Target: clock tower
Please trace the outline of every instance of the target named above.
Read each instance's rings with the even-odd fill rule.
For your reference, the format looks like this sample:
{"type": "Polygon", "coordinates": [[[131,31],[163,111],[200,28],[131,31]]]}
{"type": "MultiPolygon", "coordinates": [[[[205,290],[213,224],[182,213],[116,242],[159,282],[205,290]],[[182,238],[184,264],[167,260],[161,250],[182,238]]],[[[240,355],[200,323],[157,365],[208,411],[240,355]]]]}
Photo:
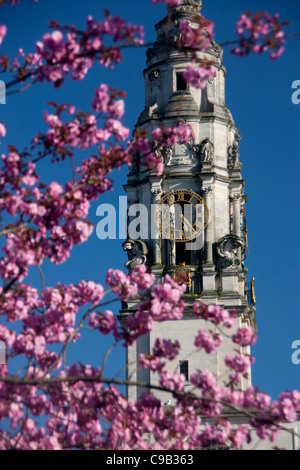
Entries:
{"type": "MultiPolygon", "coordinates": [[[[134,260],[147,265],[159,283],[167,274],[180,283],[186,283],[185,303],[189,307],[198,299],[208,305],[215,304],[236,313],[236,328],[251,325],[255,328],[255,301],[253,285],[247,283],[245,262],[247,251],[246,205],[245,184],[241,174],[242,165],[239,150],[240,135],[232,116],[225,103],[225,80],[226,70],[223,65],[221,48],[213,41],[205,53],[199,53],[201,57],[214,65],[215,75],[208,80],[205,89],[197,89],[184,82],[183,73],[187,68],[190,58],[179,46],[181,20],[188,20],[191,27],[197,27],[197,18],[201,17],[202,0],[184,0],[180,6],[172,7],[168,16],[156,25],[157,41],[147,52],[147,67],[144,71],[145,87],[145,107],[138,119],[136,127],[148,134],[163,124],[170,128],[180,121],[192,127],[195,138],[186,144],[177,143],[167,148],[160,146],[157,142],[156,151],[166,167],[161,176],[138,165],[132,165],[125,187],[128,196],[129,224],[137,204],[149,209],[143,213],[144,220],[141,224],[140,236],[134,239],[129,232],[127,241],[122,245],[128,254],[129,259],[126,265],[130,271],[134,260]],[[149,227],[148,235],[142,227],[149,227]]],[[[138,367],[138,354],[151,352],[156,338],[178,339],[181,345],[180,355],[170,365],[170,369],[185,374],[187,391],[190,375],[198,369],[206,369],[214,373],[221,386],[226,379],[225,355],[233,353],[231,344],[226,339],[215,355],[197,351],[193,343],[195,335],[200,328],[205,328],[205,322],[194,316],[188,308],[182,320],[157,323],[150,334],[141,338],[127,350],[127,376],[133,381],[156,384],[158,380],[157,374],[138,367]]],[[[142,293],[123,304],[120,320],[134,313],[142,297],[142,293]]],[[[144,390],[140,387],[128,387],[128,398],[136,400],[144,390]]],[[[251,370],[248,379],[243,379],[242,389],[248,388],[251,383],[251,370]]],[[[168,398],[161,393],[160,398],[164,401],[168,398]]]]}

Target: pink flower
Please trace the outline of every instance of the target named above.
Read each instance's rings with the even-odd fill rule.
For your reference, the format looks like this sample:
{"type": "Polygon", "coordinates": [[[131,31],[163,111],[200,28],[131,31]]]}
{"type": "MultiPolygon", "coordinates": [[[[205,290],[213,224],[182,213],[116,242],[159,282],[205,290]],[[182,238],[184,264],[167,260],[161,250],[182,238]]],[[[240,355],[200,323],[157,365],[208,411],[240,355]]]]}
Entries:
{"type": "Polygon", "coordinates": [[[178,354],[180,349],[180,345],[178,341],[174,341],[174,342],[170,340],[162,339],[157,338],[153,349],[153,355],[157,357],[162,357],[166,358],[171,361],[175,359],[175,358],[178,354]]]}
{"type": "MultiPolygon", "coordinates": [[[[183,46],[196,51],[206,51],[210,46],[214,36],[214,24],[208,20],[202,17],[197,20],[197,27],[191,26],[188,20],[183,20],[180,24],[181,42],[183,46]]],[[[196,60],[196,57],[192,58],[196,60]]]]}
{"type": "Polygon", "coordinates": [[[147,267],[144,265],[139,265],[141,266],[136,266],[131,272],[129,278],[135,283],[137,283],[138,289],[145,290],[149,289],[154,283],[155,279],[155,275],[151,274],[147,272],[147,267]]]}
{"type": "Polygon", "coordinates": [[[58,440],[58,438],[54,436],[48,436],[50,437],[46,437],[44,442],[45,450],[51,450],[53,451],[62,450],[62,447],[58,440]]]}
{"type": "Polygon", "coordinates": [[[107,310],[104,314],[102,314],[95,312],[91,315],[89,322],[90,325],[99,329],[99,331],[105,335],[107,335],[113,331],[117,329],[117,322],[115,317],[112,311],[107,310]]]}
{"type": "Polygon", "coordinates": [[[105,129],[112,133],[115,137],[117,141],[121,141],[126,140],[129,136],[130,132],[129,129],[124,127],[121,122],[115,119],[108,119],[105,123],[105,129]]]}
{"type": "Polygon", "coordinates": [[[144,368],[151,370],[153,372],[160,372],[163,368],[165,365],[165,363],[160,361],[160,359],[154,356],[152,356],[148,354],[140,354],[138,362],[141,367],[144,368]]]}
{"type": "Polygon", "coordinates": [[[206,370],[202,371],[198,371],[192,374],[190,378],[191,383],[198,387],[199,388],[212,388],[216,387],[216,380],[215,376],[209,371],[206,370]]]}
{"type": "Polygon", "coordinates": [[[181,392],[184,391],[184,388],[186,380],[184,375],[182,374],[176,374],[170,371],[163,371],[160,376],[160,384],[161,386],[166,388],[171,391],[177,391],[181,392]]]}
{"type": "Polygon", "coordinates": [[[64,57],[66,50],[65,45],[63,39],[63,35],[61,31],[57,30],[50,34],[48,33],[43,36],[43,42],[38,44],[41,49],[44,49],[44,47],[48,48],[53,54],[53,61],[54,63],[59,61],[64,57]]]}
{"type": "Polygon", "coordinates": [[[297,421],[297,411],[292,401],[288,398],[284,398],[280,400],[280,410],[282,418],[283,419],[289,422],[293,422],[297,421]]]}
{"type": "Polygon", "coordinates": [[[92,104],[92,108],[97,112],[102,111],[100,112],[107,113],[108,111],[108,107],[110,100],[109,92],[109,88],[107,85],[103,84],[95,91],[95,94],[94,99],[92,104]]]}
{"type": "Polygon", "coordinates": [[[229,355],[227,355],[225,359],[225,364],[231,369],[240,374],[244,374],[244,373],[249,371],[252,363],[253,363],[253,360],[247,356],[239,355],[237,355],[233,357],[229,355]]]}
{"type": "Polygon", "coordinates": [[[3,40],[7,33],[7,27],[4,25],[0,25],[0,45],[2,44],[3,40]]]}
{"type": "Polygon", "coordinates": [[[231,439],[233,444],[235,448],[240,448],[244,443],[248,443],[248,445],[251,441],[251,431],[245,426],[239,425],[237,430],[233,431],[233,435],[231,439]]]}
{"type": "Polygon", "coordinates": [[[50,185],[50,193],[51,197],[56,198],[57,198],[63,193],[63,189],[61,185],[60,185],[56,182],[52,182],[50,185]]]}
{"type": "Polygon", "coordinates": [[[165,3],[167,5],[172,6],[174,6],[172,7],[181,5],[183,0],[152,0],[152,3],[156,4],[160,2],[165,3]]]}
{"type": "Polygon", "coordinates": [[[6,134],[6,126],[2,123],[0,121],[0,137],[4,137],[6,134]]]}
{"type": "Polygon", "coordinates": [[[217,305],[210,305],[208,306],[198,301],[196,301],[193,306],[193,311],[198,318],[201,318],[211,322],[217,325],[222,324],[226,328],[232,328],[234,324],[235,315],[217,305]]]}
{"type": "Polygon", "coordinates": [[[244,328],[239,328],[237,332],[232,338],[234,343],[238,344],[245,347],[254,345],[256,343],[257,337],[255,333],[253,331],[251,327],[242,327],[244,328]]]}
{"type": "Polygon", "coordinates": [[[44,118],[47,123],[51,129],[52,128],[60,127],[62,126],[62,122],[58,116],[56,115],[49,115],[47,111],[45,111],[44,114],[44,118]]]}
{"type": "Polygon", "coordinates": [[[206,329],[200,329],[195,339],[194,343],[196,347],[200,349],[202,348],[209,354],[214,352],[219,348],[222,343],[222,338],[218,333],[214,334],[209,333],[206,329]]]}
{"type": "Polygon", "coordinates": [[[36,357],[40,356],[44,353],[46,345],[46,341],[44,337],[42,336],[37,336],[34,341],[34,353],[36,357]]]}
{"type": "Polygon", "coordinates": [[[190,63],[189,62],[187,69],[183,74],[184,78],[185,79],[187,83],[189,83],[196,88],[205,88],[208,79],[214,77],[216,72],[215,73],[215,68],[211,66],[196,66],[190,63]]]}
{"type": "Polygon", "coordinates": [[[119,270],[115,270],[109,269],[107,273],[106,279],[106,283],[112,288],[113,292],[119,296],[122,300],[126,300],[130,297],[134,295],[138,292],[138,286],[136,282],[132,280],[131,276],[126,276],[126,274],[119,270]]]}
{"type": "Polygon", "coordinates": [[[276,60],[284,51],[284,46],[286,39],[283,27],[290,23],[285,22],[280,23],[278,14],[272,16],[265,12],[260,12],[255,15],[247,12],[242,15],[236,25],[236,30],[239,36],[239,45],[233,48],[231,52],[242,57],[248,55],[251,51],[255,53],[260,54],[270,49],[270,59],[276,60]]]}

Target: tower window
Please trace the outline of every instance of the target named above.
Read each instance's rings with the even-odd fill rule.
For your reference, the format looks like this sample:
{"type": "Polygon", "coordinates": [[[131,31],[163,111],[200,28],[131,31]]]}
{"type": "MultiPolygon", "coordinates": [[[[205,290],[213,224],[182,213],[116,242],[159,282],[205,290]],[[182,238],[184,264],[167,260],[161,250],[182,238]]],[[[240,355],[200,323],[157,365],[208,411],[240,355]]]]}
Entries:
{"type": "Polygon", "coordinates": [[[189,379],[189,365],[188,361],[180,361],[180,374],[182,374],[186,377],[185,378],[187,382],[189,379]]]}
{"type": "Polygon", "coordinates": [[[181,72],[176,74],[177,83],[176,84],[176,90],[179,91],[183,91],[187,90],[187,84],[185,80],[184,81],[183,73],[181,72]]]}

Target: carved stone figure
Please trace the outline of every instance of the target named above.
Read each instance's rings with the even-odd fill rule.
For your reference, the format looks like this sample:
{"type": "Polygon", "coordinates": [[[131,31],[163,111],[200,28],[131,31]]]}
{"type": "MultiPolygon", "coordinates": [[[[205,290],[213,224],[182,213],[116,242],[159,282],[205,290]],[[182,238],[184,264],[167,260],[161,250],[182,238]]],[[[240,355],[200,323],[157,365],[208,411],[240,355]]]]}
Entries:
{"type": "Polygon", "coordinates": [[[244,242],[242,238],[234,234],[230,234],[225,236],[219,240],[217,247],[217,252],[219,257],[217,267],[222,269],[231,268],[235,268],[240,265],[240,261],[237,256],[237,250],[243,246],[244,242]]]}
{"type": "Polygon", "coordinates": [[[158,80],[161,76],[161,71],[158,69],[151,71],[150,75],[149,73],[149,78],[150,82],[153,82],[158,80]]]}
{"type": "Polygon", "coordinates": [[[139,265],[143,265],[147,263],[147,259],[148,251],[147,245],[143,242],[139,240],[134,240],[128,239],[122,244],[123,250],[127,252],[128,257],[128,261],[125,263],[125,267],[131,272],[134,267],[139,265]]]}
{"type": "Polygon", "coordinates": [[[238,168],[239,164],[240,153],[239,152],[239,145],[237,140],[235,140],[232,146],[229,147],[228,152],[228,168],[231,170],[238,168]]]}
{"type": "Polygon", "coordinates": [[[209,139],[210,138],[207,138],[201,143],[200,148],[200,157],[202,162],[206,162],[210,163],[213,161],[214,155],[214,147],[212,143],[209,139]]]}
{"type": "Polygon", "coordinates": [[[161,161],[167,165],[169,165],[171,161],[173,153],[174,147],[174,146],[167,147],[163,147],[159,142],[155,141],[153,143],[153,149],[155,154],[161,161]]]}
{"type": "Polygon", "coordinates": [[[199,12],[202,6],[202,0],[183,0],[183,2],[178,6],[172,7],[170,7],[175,9],[175,11],[188,11],[199,12]]]}

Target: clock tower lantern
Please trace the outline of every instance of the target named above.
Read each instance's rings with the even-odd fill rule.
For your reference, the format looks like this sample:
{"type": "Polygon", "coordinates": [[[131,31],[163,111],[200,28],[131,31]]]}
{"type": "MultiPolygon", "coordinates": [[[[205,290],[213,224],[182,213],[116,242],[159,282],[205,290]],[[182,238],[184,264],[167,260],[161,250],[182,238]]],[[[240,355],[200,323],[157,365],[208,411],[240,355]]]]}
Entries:
{"type": "MultiPolygon", "coordinates": [[[[186,284],[185,302],[188,307],[197,299],[208,305],[218,305],[236,313],[236,328],[250,325],[256,327],[253,285],[247,283],[245,262],[247,251],[246,203],[247,197],[244,192],[245,184],[241,174],[242,165],[239,150],[240,135],[232,116],[225,103],[225,80],[226,70],[223,65],[221,48],[213,41],[205,53],[198,53],[215,66],[215,74],[207,83],[205,88],[197,89],[185,82],[183,75],[191,58],[178,45],[181,20],[188,20],[191,27],[196,27],[202,5],[202,0],[184,0],[180,6],[172,7],[169,15],[156,25],[157,41],[147,52],[147,67],[144,71],[145,87],[145,107],[138,119],[136,127],[150,135],[153,130],[162,126],[171,127],[180,121],[192,127],[195,138],[186,144],[178,143],[167,148],[157,145],[157,152],[165,166],[164,173],[158,177],[155,170],[147,170],[138,165],[132,165],[125,187],[128,196],[129,224],[133,206],[140,204],[148,208],[144,227],[149,227],[148,235],[141,229],[139,239],[135,240],[128,234],[129,239],[123,245],[129,255],[127,267],[131,269],[134,249],[140,263],[146,264],[159,282],[168,274],[178,282],[186,284]]],[[[198,369],[210,370],[222,385],[226,378],[225,355],[233,353],[231,344],[225,340],[215,355],[197,351],[193,343],[196,332],[205,326],[205,322],[193,316],[189,308],[181,321],[165,321],[156,325],[150,334],[141,338],[127,350],[127,373],[132,381],[157,384],[157,374],[138,367],[138,355],[151,352],[156,338],[178,339],[181,344],[180,356],[170,363],[170,369],[185,374],[187,391],[190,375],[198,369]]],[[[134,313],[142,297],[142,293],[123,305],[120,320],[134,313]]],[[[140,387],[128,387],[128,399],[137,399],[144,390],[140,387]]],[[[248,379],[243,379],[242,389],[248,388],[251,383],[251,370],[248,379]]],[[[161,400],[166,401],[166,396],[161,394],[161,400]]]]}

